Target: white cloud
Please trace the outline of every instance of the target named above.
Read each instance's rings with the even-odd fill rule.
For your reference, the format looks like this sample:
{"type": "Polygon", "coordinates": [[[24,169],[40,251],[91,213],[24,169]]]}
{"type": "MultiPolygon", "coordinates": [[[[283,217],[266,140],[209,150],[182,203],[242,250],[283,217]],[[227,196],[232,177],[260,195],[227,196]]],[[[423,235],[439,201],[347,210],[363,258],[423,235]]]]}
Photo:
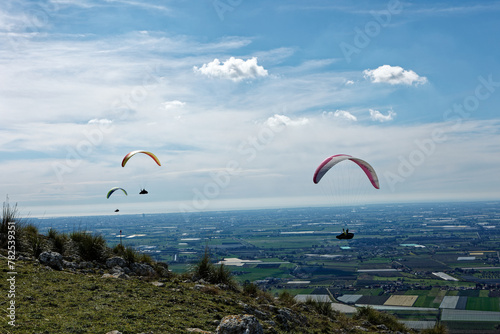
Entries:
{"type": "Polygon", "coordinates": [[[323,115],[325,117],[333,117],[342,119],[355,122],[357,121],[357,118],[349,112],[344,110],[337,110],[334,112],[325,112],[324,110],[323,115]]]}
{"type": "Polygon", "coordinates": [[[162,103],[165,109],[167,110],[178,107],[181,107],[185,106],[186,103],[178,100],[175,100],[171,101],[167,101],[162,103]]]}
{"type": "Polygon", "coordinates": [[[374,83],[388,83],[392,85],[400,84],[411,85],[416,84],[414,85],[425,84],[428,78],[420,76],[412,70],[404,70],[402,67],[398,66],[382,65],[376,69],[370,70],[366,70],[363,72],[365,77],[370,80],[374,83]]]}
{"type": "Polygon", "coordinates": [[[207,64],[203,64],[201,68],[194,66],[193,68],[194,72],[202,74],[210,77],[228,79],[237,82],[246,79],[251,79],[268,76],[268,72],[263,67],[258,65],[256,56],[247,60],[245,60],[232,57],[222,63],[217,59],[215,59],[211,62],[207,64]]]}
{"type": "Polygon", "coordinates": [[[384,122],[393,120],[396,115],[396,113],[391,110],[389,110],[387,115],[384,115],[379,111],[371,109],[369,109],[371,119],[374,121],[384,122]]]}
{"type": "Polygon", "coordinates": [[[88,124],[98,124],[107,125],[112,123],[112,121],[108,119],[99,119],[95,118],[88,121],[88,124]]]}
{"type": "Polygon", "coordinates": [[[353,80],[350,80],[346,81],[345,85],[347,86],[355,84],[354,83],[354,81],[353,80]]]}
{"type": "Polygon", "coordinates": [[[299,126],[304,125],[309,123],[309,120],[306,118],[301,118],[294,120],[293,120],[287,116],[275,114],[274,116],[268,118],[264,124],[270,127],[275,127],[273,128],[284,126],[299,126]]]}

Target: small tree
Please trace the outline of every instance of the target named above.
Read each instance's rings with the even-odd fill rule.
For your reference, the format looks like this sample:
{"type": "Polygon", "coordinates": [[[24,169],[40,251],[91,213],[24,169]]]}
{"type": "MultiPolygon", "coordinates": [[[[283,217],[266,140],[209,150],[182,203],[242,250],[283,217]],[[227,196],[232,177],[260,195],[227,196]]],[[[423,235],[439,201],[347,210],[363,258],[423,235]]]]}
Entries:
{"type": "Polygon", "coordinates": [[[193,271],[193,275],[195,279],[202,279],[208,281],[209,283],[212,279],[213,274],[215,270],[214,271],[214,266],[211,262],[209,253],[208,246],[205,248],[205,252],[198,263],[194,268],[193,271]]]}

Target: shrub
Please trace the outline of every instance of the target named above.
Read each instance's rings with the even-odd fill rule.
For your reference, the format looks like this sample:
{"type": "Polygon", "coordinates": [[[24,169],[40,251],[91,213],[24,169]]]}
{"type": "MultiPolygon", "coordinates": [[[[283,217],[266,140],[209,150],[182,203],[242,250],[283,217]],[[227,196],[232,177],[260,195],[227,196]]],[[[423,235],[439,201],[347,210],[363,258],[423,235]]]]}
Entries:
{"type": "Polygon", "coordinates": [[[409,332],[408,328],[403,324],[398,321],[397,318],[391,315],[384,312],[380,312],[376,310],[371,307],[360,307],[357,311],[353,318],[356,319],[365,319],[375,325],[385,324],[390,330],[394,331],[409,332]]]}
{"type": "Polygon", "coordinates": [[[52,242],[52,250],[61,254],[64,254],[66,250],[66,244],[68,240],[68,238],[66,234],[61,234],[56,230],[54,228],[50,228],[48,232],[48,237],[52,242]]]}
{"type": "Polygon", "coordinates": [[[284,290],[278,295],[278,299],[282,302],[287,306],[290,307],[296,304],[296,302],[293,295],[291,294],[286,290],[284,290]]]}
{"type": "Polygon", "coordinates": [[[198,280],[202,279],[210,283],[215,284],[225,284],[234,287],[236,284],[233,279],[230,270],[223,264],[217,266],[213,264],[210,260],[210,256],[208,248],[206,246],[204,255],[201,258],[199,262],[195,265],[191,271],[193,279],[198,280]]]}
{"type": "Polygon", "coordinates": [[[144,253],[140,253],[136,252],[136,261],[141,263],[145,263],[150,265],[152,266],[154,262],[150,255],[144,253]]]}
{"type": "Polygon", "coordinates": [[[222,262],[220,265],[215,267],[212,277],[212,282],[218,284],[224,284],[233,287],[235,286],[235,282],[231,273],[230,269],[226,267],[222,262]]]}
{"type": "Polygon", "coordinates": [[[195,280],[199,280],[202,279],[207,281],[210,282],[212,277],[212,273],[214,272],[214,266],[210,261],[210,256],[208,250],[208,246],[207,248],[206,246],[204,255],[202,256],[200,260],[194,267],[192,271],[193,271],[193,276],[195,280]]]}
{"type": "Polygon", "coordinates": [[[312,307],[317,313],[328,317],[334,319],[336,314],[336,312],[332,309],[331,302],[322,302],[315,300],[311,298],[308,298],[305,303],[307,305],[312,307]]]}
{"type": "Polygon", "coordinates": [[[27,246],[27,250],[36,258],[43,252],[44,245],[44,241],[43,237],[39,233],[37,227],[32,224],[29,224],[24,227],[24,238],[26,242],[27,246]]]}
{"type": "Polygon", "coordinates": [[[26,224],[24,220],[19,218],[19,212],[17,208],[17,203],[12,206],[10,205],[7,197],[5,202],[3,202],[2,214],[0,220],[0,248],[5,249],[9,246],[15,245],[15,251],[16,255],[22,252],[28,252],[32,253],[33,251],[38,252],[39,248],[37,245],[41,245],[41,240],[37,240],[36,238],[32,238],[32,240],[27,240],[26,235],[26,224]],[[9,232],[15,232],[15,234],[10,234],[15,237],[9,241],[9,232]],[[30,241],[35,243],[35,248],[30,246],[30,241]],[[11,225],[13,221],[15,224],[11,225]],[[13,239],[14,244],[11,243],[13,239]]]}
{"type": "Polygon", "coordinates": [[[442,323],[436,323],[434,327],[429,329],[425,329],[421,331],[421,334],[448,334],[449,332],[446,326],[442,323]]]}
{"type": "Polygon", "coordinates": [[[106,249],[106,243],[105,239],[101,235],[93,234],[89,234],[83,231],[75,231],[71,233],[70,238],[75,244],[77,249],[78,254],[83,260],[90,261],[102,261],[105,257],[106,249]]]}
{"type": "Polygon", "coordinates": [[[123,256],[123,255],[125,251],[125,247],[121,244],[117,244],[116,246],[112,248],[112,251],[115,255],[119,256],[123,256]]]}
{"type": "Polygon", "coordinates": [[[128,246],[124,248],[124,250],[122,256],[127,263],[127,264],[131,265],[130,264],[137,262],[136,259],[136,253],[134,249],[132,247],[128,246]]]}
{"type": "Polygon", "coordinates": [[[129,266],[130,264],[138,262],[142,263],[146,263],[152,266],[154,265],[154,262],[150,255],[138,252],[135,250],[130,246],[125,247],[121,244],[119,244],[112,248],[112,253],[118,256],[122,256],[129,266]]]}
{"type": "Polygon", "coordinates": [[[259,289],[257,285],[253,283],[247,282],[246,281],[243,285],[243,294],[246,295],[250,296],[255,297],[258,295],[259,289]]]}

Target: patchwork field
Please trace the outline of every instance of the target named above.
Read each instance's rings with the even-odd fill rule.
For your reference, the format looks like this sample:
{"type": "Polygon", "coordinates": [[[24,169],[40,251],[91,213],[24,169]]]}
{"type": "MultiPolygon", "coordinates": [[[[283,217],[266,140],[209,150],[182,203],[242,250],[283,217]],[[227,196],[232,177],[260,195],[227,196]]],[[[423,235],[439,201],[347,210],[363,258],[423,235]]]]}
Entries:
{"type": "Polygon", "coordinates": [[[419,296],[411,295],[392,295],[387,300],[384,304],[384,305],[397,306],[405,306],[410,307],[414,304],[418,297],[419,296]]]}

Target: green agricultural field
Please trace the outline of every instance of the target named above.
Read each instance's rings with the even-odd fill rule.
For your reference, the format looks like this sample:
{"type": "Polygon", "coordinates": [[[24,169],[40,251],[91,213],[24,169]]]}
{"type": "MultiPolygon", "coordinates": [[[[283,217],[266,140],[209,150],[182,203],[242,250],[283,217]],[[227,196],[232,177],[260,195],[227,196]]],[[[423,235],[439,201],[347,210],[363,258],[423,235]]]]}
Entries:
{"type": "Polygon", "coordinates": [[[406,295],[410,295],[425,296],[423,297],[428,296],[431,290],[409,290],[404,293],[406,295]]]}
{"type": "Polygon", "coordinates": [[[250,238],[246,240],[249,243],[256,247],[263,249],[286,249],[309,248],[313,244],[317,244],[323,239],[323,237],[307,235],[295,236],[281,236],[274,238],[273,237],[269,238],[255,239],[250,238]]]}
{"type": "Polygon", "coordinates": [[[438,308],[440,304],[440,302],[435,302],[436,297],[434,296],[419,296],[415,303],[414,302],[413,307],[423,307],[434,308],[438,308]]]}
{"type": "Polygon", "coordinates": [[[359,294],[369,296],[379,296],[382,292],[383,294],[383,289],[379,288],[375,288],[377,289],[361,289],[356,293],[359,294]]]}
{"type": "Polygon", "coordinates": [[[489,290],[481,290],[479,293],[479,297],[488,297],[489,295],[489,290]]]}
{"type": "Polygon", "coordinates": [[[500,311],[500,298],[496,297],[468,297],[466,307],[467,310],[491,311],[496,311],[496,312],[500,311]]]}
{"type": "Polygon", "coordinates": [[[433,311],[403,311],[397,310],[399,311],[394,311],[390,313],[394,314],[398,319],[403,320],[424,321],[433,321],[437,319],[439,314],[439,310],[433,311]]]}
{"type": "Polygon", "coordinates": [[[234,278],[239,282],[249,281],[252,282],[256,280],[260,280],[264,279],[268,277],[283,278],[291,278],[286,268],[268,268],[246,267],[241,267],[227,266],[235,274],[234,278]]]}
{"type": "Polygon", "coordinates": [[[471,331],[469,332],[479,333],[483,332],[485,333],[491,331],[491,333],[496,333],[495,331],[497,324],[496,322],[474,322],[472,323],[464,321],[454,321],[452,322],[446,321],[442,323],[444,323],[448,329],[453,330],[465,332],[471,331]]]}

